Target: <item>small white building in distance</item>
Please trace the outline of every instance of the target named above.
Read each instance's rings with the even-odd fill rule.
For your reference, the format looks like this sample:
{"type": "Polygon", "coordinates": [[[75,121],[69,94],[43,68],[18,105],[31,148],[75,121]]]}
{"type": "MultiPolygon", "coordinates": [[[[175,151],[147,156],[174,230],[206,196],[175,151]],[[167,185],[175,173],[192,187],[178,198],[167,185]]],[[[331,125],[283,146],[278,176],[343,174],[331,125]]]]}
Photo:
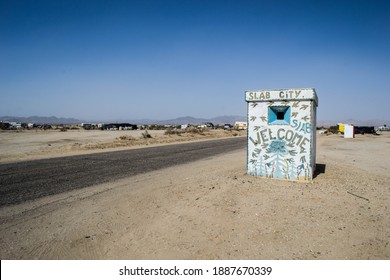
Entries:
{"type": "Polygon", "coordinates": [[[344,138],[354,138],[354,126],[352,125],[344,124],[344,138]]]}
{"type": "Polygon", "coordinates": [[[236,121],[234,125],[234,128],[241,130],[246,130],[248,126],[248,124],[249,123],[245,122],[236,121]]]}

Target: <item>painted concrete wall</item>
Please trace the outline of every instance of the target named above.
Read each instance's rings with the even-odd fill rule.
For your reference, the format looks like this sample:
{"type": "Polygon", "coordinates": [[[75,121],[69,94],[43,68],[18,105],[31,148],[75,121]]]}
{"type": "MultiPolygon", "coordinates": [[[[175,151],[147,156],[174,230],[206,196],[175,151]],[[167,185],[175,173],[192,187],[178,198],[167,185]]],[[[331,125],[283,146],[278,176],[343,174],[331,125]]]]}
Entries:
{"type": "Polygon", "coordinates": [[[248,139],[247,172],[250,175],[272,178],[295,180],[304,180],[308,181],[312,180],[315,168],[316,122],[316,108],[318,103],[318,99],[314,89],[287,89],[283,90],[246,91],[246,99],[248,107],[248,139]]]}

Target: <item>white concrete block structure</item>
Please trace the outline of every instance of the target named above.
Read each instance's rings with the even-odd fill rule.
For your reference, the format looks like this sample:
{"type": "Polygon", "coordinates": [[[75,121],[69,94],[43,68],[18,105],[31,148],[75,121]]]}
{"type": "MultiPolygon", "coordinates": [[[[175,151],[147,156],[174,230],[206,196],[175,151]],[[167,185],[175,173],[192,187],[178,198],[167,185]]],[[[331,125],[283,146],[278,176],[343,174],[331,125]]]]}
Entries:
{"type": "Polygon", "coordinates": [[[344,127],[344,138],[352,138],[356,137],[354,135],[354,126],[352,125],[345,124],[344,127]]]}
{"type": "Polygon", "coordinates": [[[314,88],[300,88],[298,89],[262,90],[246,91],[245,96],[247,104],[248,119],[247,170],[247,174],[262,177],[303,181],[312,181],[316,164],[316,111],[318,104],[318,98],[314,88]]]}

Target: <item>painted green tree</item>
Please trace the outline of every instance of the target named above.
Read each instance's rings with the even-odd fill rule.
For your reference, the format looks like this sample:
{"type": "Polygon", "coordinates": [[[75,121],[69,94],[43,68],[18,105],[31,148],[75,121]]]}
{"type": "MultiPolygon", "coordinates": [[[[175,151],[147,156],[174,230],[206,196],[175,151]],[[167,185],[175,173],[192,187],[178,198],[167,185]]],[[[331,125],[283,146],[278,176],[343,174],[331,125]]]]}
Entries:
{"type": "Polygon", "coordinates": [[[291,159],[289,169],[289,179],[294,180],[295,180],[297,176],[296,171],[296,167],[297,169],[295,162],[295,161],[292,157],[291,159]]]}
{"type": "Polygon", "coordinates": [[[286,145],[286,142],[282,140],[276,140],[272,141],[267,151],[270,155],[271,153],[271,160],[274,164],[273,177],[276,178],[285,178],[284,174],[283,173],[283,169],[286,169],[286,165],[283,157],[288,153],[286,145]]]}
{"type": "Polygon", "coordinates": [[[261,156],[257,162],[256,168],[257,176],[263,176],[263,171],[264,173],[263,166],[263,159],[261,156]]]}

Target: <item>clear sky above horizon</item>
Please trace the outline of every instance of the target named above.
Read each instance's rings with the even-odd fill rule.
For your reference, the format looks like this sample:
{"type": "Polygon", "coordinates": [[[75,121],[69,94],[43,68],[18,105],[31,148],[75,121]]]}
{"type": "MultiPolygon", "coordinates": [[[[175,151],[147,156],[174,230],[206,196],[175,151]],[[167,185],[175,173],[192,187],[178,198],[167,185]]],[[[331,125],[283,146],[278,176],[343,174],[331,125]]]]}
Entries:
{"type": "Polygon", "coordinates": [[[185,116],[209,118],[224,115],[246,115],[244,90],[315,87],[319,97],[318,120],[355,119],[359,120],[376,119],[390,120],[390,1],[363,0],[347,1],[246,1],[151,1],[102,1],[64,0],[48,1],[0,0],[0,115],[25,116],[37,115],[42,116],[72,117],[87,120],[148,119],[167,119],[185,116]]]}

